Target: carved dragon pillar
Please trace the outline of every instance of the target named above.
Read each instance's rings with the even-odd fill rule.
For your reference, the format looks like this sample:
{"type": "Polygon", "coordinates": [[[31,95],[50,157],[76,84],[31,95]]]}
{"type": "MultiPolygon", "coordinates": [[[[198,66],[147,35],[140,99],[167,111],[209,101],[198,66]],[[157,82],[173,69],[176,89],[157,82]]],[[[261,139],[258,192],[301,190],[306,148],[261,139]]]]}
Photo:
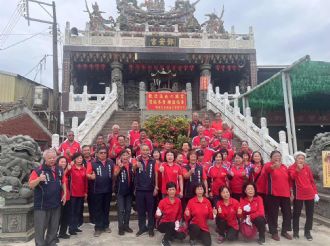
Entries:
{"type": "Polygon", "coordinates": [[[123,67],[122,63],[115,61],[111,63],[111,70],[112,68],[111,77],[111,83],[116,83],[117,87],[118,99],[118,105],[120,109],[123,109],[124,107],[124,90],[123,79],[123,75],[122,73],[123,67]]]}
{"type": "Polygon", "coordinates": [[[207,95],[208,85],[211,81],[211,65],[209,64],[202,64],[200,67],[200,86],[199,99],[199,103],[200,109],[202,109],[206,107],[206,101],[207,95]]]}

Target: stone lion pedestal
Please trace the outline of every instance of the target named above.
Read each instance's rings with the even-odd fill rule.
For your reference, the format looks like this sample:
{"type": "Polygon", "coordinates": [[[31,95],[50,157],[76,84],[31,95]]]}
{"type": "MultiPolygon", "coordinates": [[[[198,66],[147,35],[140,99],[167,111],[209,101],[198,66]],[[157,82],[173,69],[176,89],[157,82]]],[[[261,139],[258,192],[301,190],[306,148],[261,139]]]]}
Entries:
{"type": "Polygon", "coordinates": [[[2,215],[2,231],[0,234],[0,241],[14,242],[17,241],[27,241],[31,240],[34,236],[34,230],[33,207],[33,202],[28,204],[18,205],[5,205],[0,208],[0,212],[2,215]]]}

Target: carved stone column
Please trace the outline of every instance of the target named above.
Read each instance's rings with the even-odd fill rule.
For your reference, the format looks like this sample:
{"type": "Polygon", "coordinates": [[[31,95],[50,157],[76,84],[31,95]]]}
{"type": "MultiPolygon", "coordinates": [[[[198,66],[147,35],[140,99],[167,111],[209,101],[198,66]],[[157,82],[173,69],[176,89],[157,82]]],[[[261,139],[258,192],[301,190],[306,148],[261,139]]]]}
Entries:
{"type": "Polygon", "coordinates": [[[123,66],[120,62],[116,62],[116,61],[111,63],[111,70],[112,68],[111,77],[111,83],[115,83],[117,85],[118,101],[118,105],[120,109],[123,109],[124,107],[124,91],[123,78],[122,69],[123,71],[123,66]]]}
{"type": "Polygon", "coordinates": [[[211,65],[209,64],[202,64],[200,67],[200,72],[201,70],[200,77],[200,86],[199,99],[199,103],[200,109],[202,109],[206,107],[206,103],[207,95],[208,84],[211,83],[211,65]],[[203,85],[204,83],[204,87],[203,85]]]}

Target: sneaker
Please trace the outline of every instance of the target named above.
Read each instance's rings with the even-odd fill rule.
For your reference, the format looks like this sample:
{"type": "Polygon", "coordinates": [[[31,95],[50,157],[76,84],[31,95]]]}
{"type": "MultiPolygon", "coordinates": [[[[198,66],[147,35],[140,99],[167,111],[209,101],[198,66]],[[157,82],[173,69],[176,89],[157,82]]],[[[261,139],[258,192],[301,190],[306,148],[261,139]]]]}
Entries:
{"type": "Polygon", "coordinates": [[[299,239],[299,233],[298,232],[294,232],[293,235],[294,240],[295,239],[299,239]]]}
{"type": "Polygon", "coordinates": [[[105,227],[104,232],[109,233],[111,233],[112,232],[110,228],[108,228],[110,227],[106,228],[105,227]]]}
{"type": "Polygon", "coordinates": [[[289,232],[282,232],[281,235],[282,236],[287,239],[290,240],[292,240],[292,236],[289,234],[287,233],[289,232]]]}
{"type": "Polygon", "coordinates": [[[143,234],[149,230],[145,228],[146,229],[140,230],[136,233],[136,237],[138,237],[142,235],[143,234]]]}
{"type": "Polygon", "coordinates": [[[225,237],[224,237],[220,235],[219,236],[217,240],[218,243],[221,244],[225,241],[225,237]]]}
{"type": "Polygon", "coordinates": [[[154,235],[154,230],[152,229],[150,229],[148,233],[149,235],[149,237],[154,237],[155,233],[154,235]]]}
{"type": "Polygon", "coordinates": [[[278,234],[273,234],[272,237],[272,239],[276,241],[280,241],[280,238],[278,234]]]}
{"type": "Polygon", "coordinates": [[[257,241],[259,245],[264,245],[265,243],[265,238],[259,238],[257,241]]]}
{"type": "Polygon", "coordinates": [[[195,246],[196,245],[196,241],[195,240],[191,240],[189,241],[190,245],[191,246],[195,246]]]}
{"type": "Polygon", "coordinates": [[[94,237],[99,237],[102,233],[102,231],[100,230],[95,230],[94,233],[94,237]]]}
{"type": "Polygon", "coordinates": [[[133,230],[129,227],[125,227],[124,230],[125,232],[129,233],[133,233],[133,230]]]}
{"type": "Polygon", "coordinates": [[[163,238],[161,242],[161,245],[164,246],[171,246],[170,242],[167,240],[166,240],[163,238]]]}
{"type": "Polygon", "coordinates": [[[72,235],[77,235],[76,231],[70,231],[69,229],[69,234],[72,235]]]}
{"type": "Polygon", "coordinates": [[[76,231],[74,232],[82,232],[82,230],[78,228],[74,230],[76,231]]]}
{"type": "Polygon", "coordinates": [[[70,237],[70,235],[66,234],[59,234],[58,238],[67,239],[71,238],[70,237]]]}
{"type": "Polygon", "coordinates": [[[59,238],[57,237],[56,236],[55,242],[58,243],[60,242],[59,238]]]}
{"type": "Polygon", "coordinates": [[[313,238],[310,233],[309,231],[304,233],[306,234],[304,235],[305,237],[308,241],[312,241],[313,239],[313,238]]]}

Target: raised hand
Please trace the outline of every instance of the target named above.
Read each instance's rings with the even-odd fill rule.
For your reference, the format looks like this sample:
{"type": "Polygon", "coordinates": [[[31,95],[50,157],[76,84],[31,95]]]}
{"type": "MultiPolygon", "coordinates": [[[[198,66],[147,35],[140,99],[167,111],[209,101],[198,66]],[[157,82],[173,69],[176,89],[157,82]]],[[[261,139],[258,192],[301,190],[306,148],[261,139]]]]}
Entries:
{"type": "Polygon", "coordinates": [[[47,181],[46,180],[46,174],[45,176],[44,172],[43,170],[39,177],[39,180],[43,182],[47,181]]]}

